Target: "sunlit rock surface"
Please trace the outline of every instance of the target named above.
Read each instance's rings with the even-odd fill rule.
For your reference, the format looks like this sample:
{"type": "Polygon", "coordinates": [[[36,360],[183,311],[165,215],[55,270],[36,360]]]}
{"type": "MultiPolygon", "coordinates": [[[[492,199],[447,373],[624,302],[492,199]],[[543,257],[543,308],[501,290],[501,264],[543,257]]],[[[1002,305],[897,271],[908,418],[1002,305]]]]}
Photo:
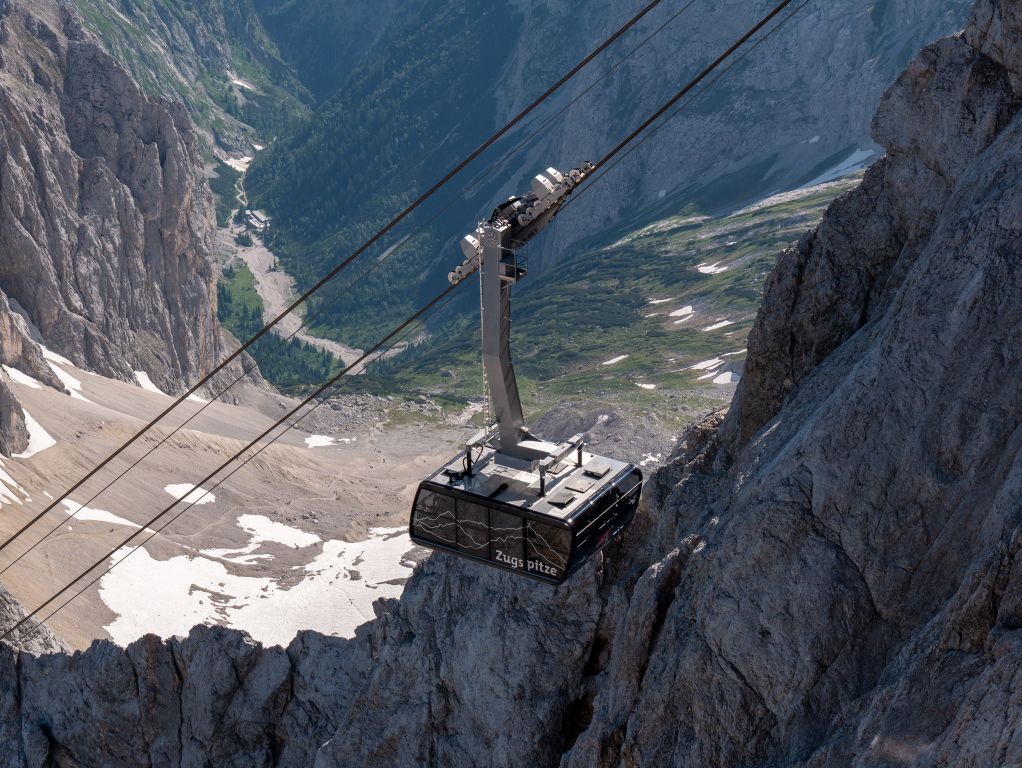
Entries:
{"type": "MultiPolygon", "coordinates": [[[[0,5],[0,257],[0,361],[44,382],[62,388],[44,361],[32,337],[84,368],[133,382],[135,369],[144,371],[167,392],[178,392],[182,382],[193,382],[223,356],[223,343],[216,315],[216,270],[211,254],[215,231],[212,197],[202,171],[202,162],[190,121],[181,106],[147,99],[131,78],[84,33],[76,13],[52,0],[29,2],[11,0],[0,5]]],[[[23,449],[25,440],[16,405],[0,421],[0,449],[7,453],[23,449]]]]}
{"type": "Polygon", "coordinates": [[[2,654],[4,765],[242,765],[733,766],[991,766],[1022,762],[1022,462],[1022,408],[1015,383],[1022,362],[1022,123],[1018,58],[1022,20],[1009,0],[980,0],[966,34],[927,46],[888,93],[875,120],[875,136],[889,150],[858,189],[836,202],[818,229],[782,255],[769,282],[736,401],[727,417],[717,414],[687,431],[668,465],[651,478],[643,509],[625,538],[557,591],[436,554],[418,566],[401,600],[376,603],[380,616],[348,641],[303,634],[285,650],[261,648],[234,631],[199,628],[184,640],[143,639],[125,651],[105,642],[76,657],[2,654]]]}

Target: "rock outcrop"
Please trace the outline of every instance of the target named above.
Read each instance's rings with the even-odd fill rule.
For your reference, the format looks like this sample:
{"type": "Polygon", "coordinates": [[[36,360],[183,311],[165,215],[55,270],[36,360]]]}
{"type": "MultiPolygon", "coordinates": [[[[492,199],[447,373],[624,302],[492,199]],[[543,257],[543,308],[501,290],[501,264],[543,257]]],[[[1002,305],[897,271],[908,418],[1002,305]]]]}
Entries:
{"type": "MultiPolygon", "coordinates": [[[[81,367],[124,380],[133,380],[133,370],[144,370],[165,391],[177,392],[223,357],[223,342],[216,314],[216,268],[211,256],[215,232],[213,204],[190,120],[181,106],[148,99],[122,68],[84,32],[75,11],[51,1],[26,3],[12,0],[0,6],[0,291],[0,362],[60,387],[29,334],[81,367]]],[[[3,450],[23,443],[16,410],[4,410],[3,450]]]]}
{"type": "MultiPolygon", "coordinates": [[[[24,628],[13,634],[9,641],[10,647],[20,652],[36,655],[66,652],[68,648],[49,628],[44,625],[37,626],[33,623],[28,623],[24,628]]],[[[2,585],[0,585],[0,624],[5,628],[14,626],[26,617],[26,612],[2,585]]]]}
{"type": "Polygon", "coordinates": [[[1022,98],[1017,53],[1022,46],[1022,19],[1013,0],[979,0],[965,33],[927,46],[885,96],[873,129],[888,153],[858,189],[836,202],[819,228],[779,258],[752,338],[746,377],[729,414],[716,414],[687,431],[670,463],[651,478],[638,519],[624,537],[569,584],[553,590],[437,555],[419,565],[401,600],[377,605],[379,617],[348,642],[304,634],[287,649],[261,649],[226,629],[196,629],[187,640],[145,639],[123,651],[103,642],[76,656],[0,655],[5,765],[341,765],[780,766],[822,768],[852,766],[1008,766],[1022,763],[1022,410],[1014,382],[1022,365],[1022,98]]]}

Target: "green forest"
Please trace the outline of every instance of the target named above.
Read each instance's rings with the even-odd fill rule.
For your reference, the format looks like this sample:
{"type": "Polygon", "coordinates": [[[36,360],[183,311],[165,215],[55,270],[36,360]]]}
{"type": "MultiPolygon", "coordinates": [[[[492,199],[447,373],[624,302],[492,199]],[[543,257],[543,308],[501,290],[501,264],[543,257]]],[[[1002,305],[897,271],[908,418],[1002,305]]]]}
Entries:
{"type": "MultiPolygon", "coordinates": [[[[351,75],[344,86],[317,110],[307,124],[259,154],[245,182],[253,207],[269,211],[274,220],[266,240],[301,289],[308,287],[413,200],[415,196],[460,159],[465,147],[476,145],[493,130],[486,117],[494,113],[494,82],[521,22],[507,6],[494,0],[469,4],[447,0],[426,0],[408,13],[351,75]]],[[[456,226],[469,226],[478,216],[477,204],[460,203],[389,258],[387,266],[353,288],[341,278],[322,292],[317,333],[360,346],[371,341],[377,328],[405,315],[425,293],[431,293],[448,272],[447,260],[460,260],[457,250],[441,253],[456,226]]],[[[400,231],[405,234],[437,211],[433,205],[400,231]]]]}
{"type": "MultiPolygon", "coordinates": [[[[335,375],[341,368],[333,356],[319,351],[304,342],[283,339],[271,333],[260,338],[249,350],[264,378],[282,391],[293,392],[306,389],[335,375]]],[[[218,287],[218,310],[220,322],[239,340],[247,341],[263,328],[263,306],[254,285],[254,276],[247,266],[227,266],[218,287]]]]}

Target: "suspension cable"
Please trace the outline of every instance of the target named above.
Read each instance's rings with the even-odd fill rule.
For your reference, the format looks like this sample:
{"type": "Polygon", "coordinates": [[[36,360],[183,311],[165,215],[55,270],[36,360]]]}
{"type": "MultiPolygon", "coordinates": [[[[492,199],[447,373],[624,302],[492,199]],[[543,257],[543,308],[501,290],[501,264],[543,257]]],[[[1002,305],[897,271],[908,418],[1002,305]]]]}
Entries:
{"type": "Polygon", "coordinates": [[[460,162],[342,261],[278,315],[198,381],[159,414],[104,459],[0,545],[1,552],[126,450],[191,396],[195,394],[213,378],[321,289],[363,253],[375,244],[495,143],[523,120],[661,3],[663,0],[652,0],[644,7],[500,129],[482,143],[460,162]]]}
{"type": "MultiPolygon", "coordinates": [[[[480,183],[497,169],[505,165],[514,155],[540,135],[565,112],[586,96],[668,26],[693,6],[697,0],[690,0],[625,54],[617,59],[611,66],[580,93],[522,140],[468,183],[437,212],[388,249],[364,271],[346,286],[346,291],[350,291],[396,252],[405,243],[431,226],[459,200],[474,192],[480,183]]],[[[82,505],[67,505],[71,510],[66,519],[59,520],[46,533],[0,570],[1,577],[61,529],[66,523],[92,504],[102,495],[202,414],[213,402],[206,402],[185,420],[168,433],[97,491],[82,505]]],[[[277,342],[270,352],[271,356],[341,301],[342,295],[338,294],[310,314],[305,314],[300,325],[288,336],[277,335],[277,342]]],[[[217,400],[231,390],[246,376],[258,368],[257,363],[246,369],[210,399],[217,400]]],[[[28,522],[0,546],[0,552],[38,522],[38,518],[28,522]]],[[[492,412],[487,393],[487,407],[492,419],[492,412]]],[[[484,372],[483,377],[484,392],[487,392],[484,372]]],[[[44,510],[39,517],[44,516],[50,510],[44,510]]]]}
{"type": "MultiPolygon", "coordinates": [[[[329,379],[281,418],[276,421],[197,483],[192,490],[186,492],[140,527],[140,531],[151,529],[157,522],[190,496],[214,479],[220,473],[307,406],[317,400],[326,392],[331,389],[348,373],[364,362],[372,355],[382,349],[406,329],[425,317],[455,291],[459,284],[452,284],[406,319],[366,351],[355,361],[329,379]]],[[[70,591],[73,586],[103,564],[111,554],[107,554],[87,568],[65,586],[0,636],[1,643],[58,598],[70,591]]],[[[130,543],[140,532],[135,531],[112,550],[113,554],[130,543]]],[[[288,431],[289,427],[263,447],[267,447],[288,431]]],[[[242,463],[243,467],[253,456],[242,463]]],[[[193,500],[187,508],[197,503],[193,500]]],[[[208,490],[199,498],[204,498],[208,490]]]]}
{"type": "Polygon", "coordinates": [[[559,213],[563,212],[572,205],[602,178],[649,140],[659,133],[669,122],[726,76],[748,56],[812,2],[812,0],[804,0],[800,4],[751,46],[745,50],[724,69],[689,98],[677,106],[660,124],[656,126],[607,166],[591,177],[587,185],[575,192],[571,198],[565,202],[559,213]]]}
{"type": "MultiPolygon", "coordinates": [[[[30,636],[70,603],[97,583],[114,569],[167,529],[182,516],[221,486],[291,430],[296,428],[307,418],[328,400],[331,394],[317,400],[310,410],[262,446],[229,473],[186,505],[183,509],[174,515],[157,530],[150,530],[147,537],[93,578],[78,591],[71,595],[32,627],[20,633],[19,639],[23,640],[30,636]]],[[[418,328],[422,326],[429,317],[442,311],[453,298],[452,293],[443,302],[436,306],[409,328],[402,339],[396,339],[387,347],[381,350],[375,359],[378,360],[385,356],[389,350],[414,334],[418,328]]],[[[117,555],[118,549],[111,554],[111,558],[117,555]]],[[[13,627],[10,633],[14,633],[17,627],[13,627]]]]}
{"type": "Polygon", "coordinates": [[[473,193],[481,183],[487,177],[495,170],[505,164],[507,160],[523,148],[531,143],[559,118],[579,101],[586,96],[661,32],[694,5],[697,0],[690,0],[628,52],[616,60],[610,67],[570,101],[556,112],[541,123],[538,127],[519,142],[499,159],[481,172],[463,190],[462,194],[473,193]]]}
{"type": "MultiPolygon", "coordinates": [[[[176,435],[188,426],[211,406],[213,402],[227,393],[243,379],[258,368],[258,363],[254,361],[251,366],[246,368],[210,400],[205,402],[195,412],[169,432],[92,495],[84,504],[66,503],[70,511],[66,518],[59,520],[41,537],[34,542],[0,570],[0,576],[4,575],[61,529],[66,524],[92,505],[102,495],[176,435]]],[[[310,320],[306,321],[287,337],[277,336],[278,342],[271,351],[276,352],[293,339],[305,328],[310,320]]],[[[349,290],[365,278],[386,259],[380,259],[348,285],[349,290]]],[[[37,521],[33,520],[25,524],[23,528],[11,536],[8,542],[0,547],[0,551],[29,529],[37,521]]]]}
{"type": "Polygon", "coordinates": [[[709,65],[646,120],[594,165],[598,170],[609,162],[635,139],[672,107],[718,68],[722,63],[728,59],[775,17],[783,11],[793,0],[781,0],[781,2],[713,62],[709,65]]]}
{"type": "MultiPolygon", "coordinates": [[[[302,409],[329,390],[348,372],[364,361],[368,356],[379,350],[407,327],[426,315],[435,307],[449,297],[460,283],[448,287],[406,320],[366,352],[356,361],[330,379],[283,417],[223,463],[194,487],[199,488],[208,483],[220,473],[302,409]]],[[[652,116],[608,153],[595,167],[601,167],[610,162],[645,130],[706,78],[794,0],[782,0],[782,2],[760,21],[723,55],[719,57],[684,87],[652,116]]],[[[4,641],[36,616],[45,608],[67,592],[78,582],[87,577],[89,573],[103,565],[106,560],[128,544],[138,535],[136,531],[110,553],[104,556],[0,636],[0,642],[4,641]]],[[[217,487],[297,424],[308,414],[304,415],[247,459],[213,487],[217,487]]],[[[151,527],[195,491],[189,491],[150,520],[141,530],[151,527]]],[[[47,616],[48,619],[97,581],[101,576],[96,578],[47,616]]],[[[763,37],[762,42],[808,4],[810,0],[805,1],[773,30],[763,37]]],[[[118,563],[113,563],[105,573],[109,572],[118,563]]],[[[186,507],[186,510],[197,503],[193,502],[186,507]]],[[[173,519],[159,530],[164,530],[173,519]]],[[[205,491],[201,499],[211,491],[205,491]]],[[[725,72],[730,71],[730,66],[725,72]]],[[[325,401],[325,397],[319,404],[325,401]]],[[[131,551],[137,551],[138,547],[131,551]]]]}

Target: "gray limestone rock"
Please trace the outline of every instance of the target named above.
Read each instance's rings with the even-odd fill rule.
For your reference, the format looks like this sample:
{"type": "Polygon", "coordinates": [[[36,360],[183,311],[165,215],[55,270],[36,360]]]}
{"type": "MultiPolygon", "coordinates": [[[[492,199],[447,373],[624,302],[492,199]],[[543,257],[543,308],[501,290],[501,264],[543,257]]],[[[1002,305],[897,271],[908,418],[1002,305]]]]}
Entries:
{"type": "MultiPolygon", "coordinates": [[[[134,370],[145,370],[164,391],[178,392],[183,383],[192,383],[224,356],[224,345],[216,314],[216,267],[211,255],[215,232],[212,197],[202,171],[201,157],[190,121],[180,105],[149,100],[127,74],[84,33],[75,11],[54,1],[7,3],[0,21],[0,325],[0,361],[62,390],[30,336],[88,370],[130,381],[134,370]],[[10,312],[15,304],[26,323],[10,312]]],[[[5,411],[5,441],[16,448],[21,441],[16,411],[5,411]]]]}
{"type": "Polygon", "coordinates": [[[870,171],[860,188],[834,203],[818,229],[780,257],[757,321],[745,377],[729,415],[714,414],[682,435],[676,452],[650,480],[634,526],[570,582],[555,590],[437,554],[418,564],[400,601],[377,602],[378,617],[348,641],[303,634],[286,650],[261,648],[234,631],[198,628],[186,639],[145,639],[124,650],[103,642],[76,656],[0,654],[0,760],[6,765],[518,766],[783,766],[798,768],[1010,766],[1022,763],[1022,407],[1017,393],[1022,351],[1022,117],[1010,51],[1022,44],[1022,24],[1011,0],[980,0],[967,32],[925,48],[886,95],[874,131],[890,153],[870,171]]]}

